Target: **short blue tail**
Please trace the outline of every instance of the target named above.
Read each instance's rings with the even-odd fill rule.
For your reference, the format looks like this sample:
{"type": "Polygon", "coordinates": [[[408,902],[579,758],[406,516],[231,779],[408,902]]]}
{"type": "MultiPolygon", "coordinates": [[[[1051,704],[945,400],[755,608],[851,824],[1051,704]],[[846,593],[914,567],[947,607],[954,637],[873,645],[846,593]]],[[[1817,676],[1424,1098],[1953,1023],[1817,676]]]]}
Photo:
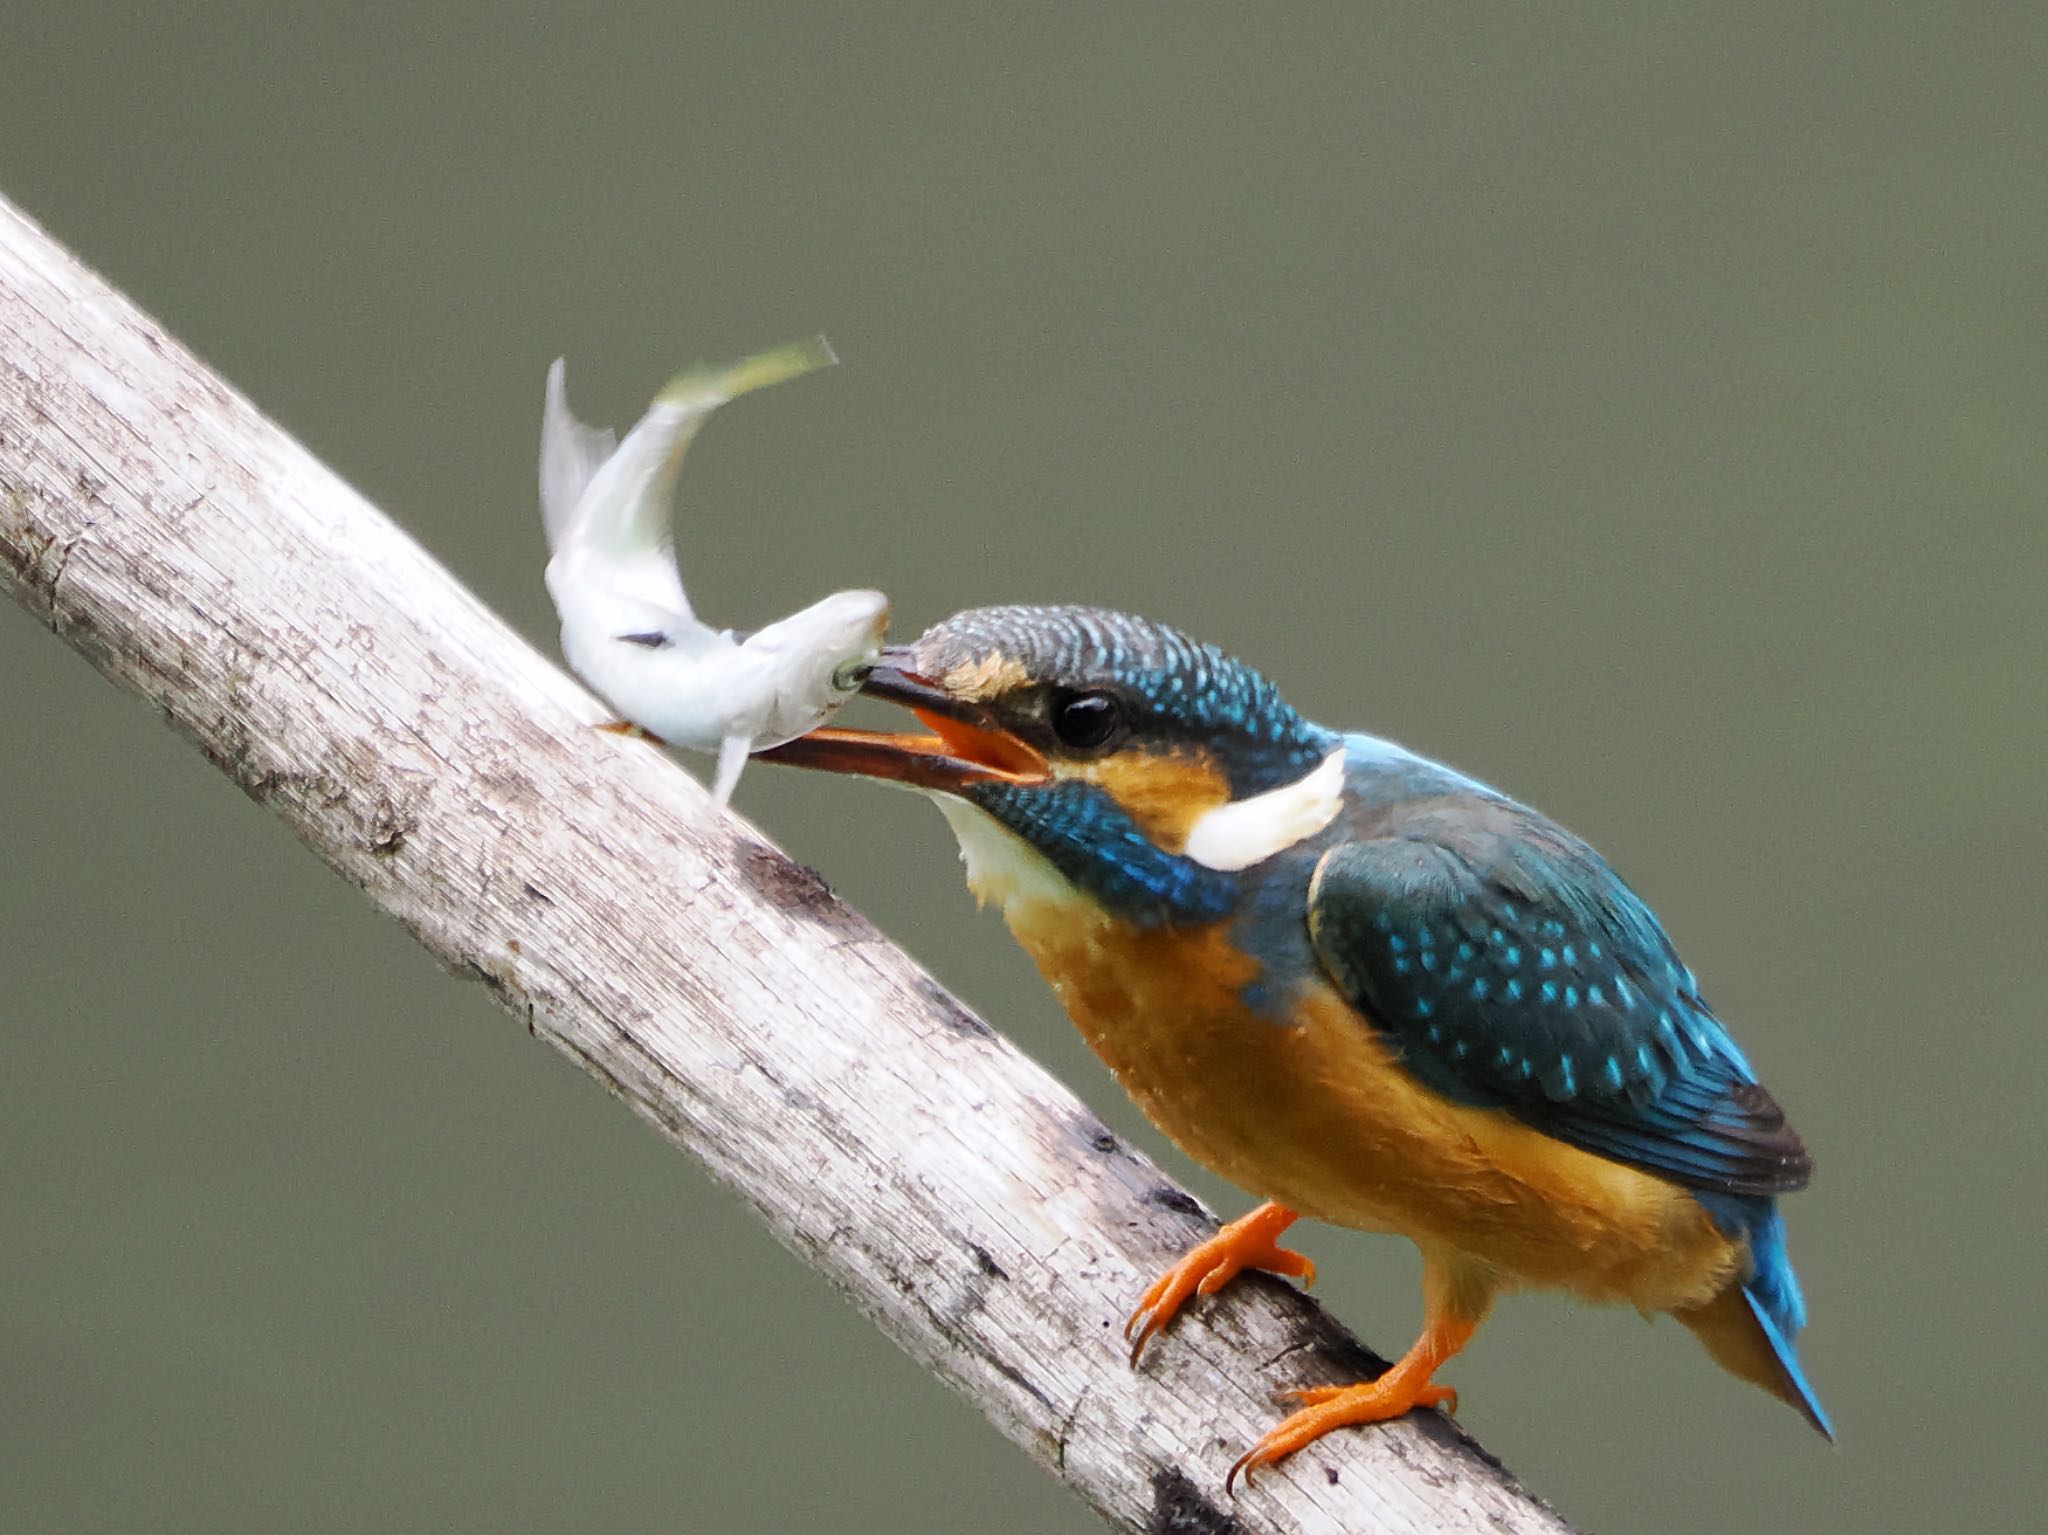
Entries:
{"type": "Polygon", "coordinates": [[[1794,1405],[1800,1408],[1813,1426],[1831,1441],[1835,1438],[1831,1420],[1801,1367],[1792,1341],[1779,1330],[1756,1293],[1754,1284],[1743,1287],[1742,1293],[1789,1386],[1794,1405]]]}

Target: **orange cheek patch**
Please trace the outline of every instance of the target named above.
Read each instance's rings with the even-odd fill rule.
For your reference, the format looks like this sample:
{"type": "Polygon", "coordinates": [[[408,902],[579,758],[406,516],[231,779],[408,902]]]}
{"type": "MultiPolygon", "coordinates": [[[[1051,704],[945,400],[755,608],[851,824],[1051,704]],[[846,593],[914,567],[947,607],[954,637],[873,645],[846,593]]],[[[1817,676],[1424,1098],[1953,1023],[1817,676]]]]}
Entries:
{"type": "Polygon", "coordinates": [[[1229,801],[1229,786],[1204,752],[1164,755],[1124,753],[1085,763],[1061,765],[1059,776],[1094,783],[1105,789],[1154,844],[1168,853],[1181,854],[1196,821],[1207,812],[1229,801]]]}

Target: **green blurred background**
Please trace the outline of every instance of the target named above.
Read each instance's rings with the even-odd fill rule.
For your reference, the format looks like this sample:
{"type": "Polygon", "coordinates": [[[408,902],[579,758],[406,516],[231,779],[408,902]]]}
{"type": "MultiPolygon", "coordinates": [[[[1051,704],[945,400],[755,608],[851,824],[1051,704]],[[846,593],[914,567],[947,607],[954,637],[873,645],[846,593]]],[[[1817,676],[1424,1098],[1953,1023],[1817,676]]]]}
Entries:
{"type": "MultiPolygon", "coordinates": [[[[962,605],[1084,599],[1169,618],[1258,661],[1314,716],[1387,733],[1527,796],[1597,841],[1656,903],[1819,1157],[1790,1215],[1814,1316],[1805,1353],[1843,1434],[1831,1452],[1782,1407],[1717,1373],[1680,1329],[1536,1296],[1507,1304],[1453,1373],[1471,1429],[1573,1518],[1597,1530],[2027,1528],[2042,1506],[2043,962],[2048,619],[2048,26],[2034,6],[992,7],[360,4],[318,8],[211,0],[172,8],[14,3],[0,19],[0,185],[422,539],[535,641],[552,647],[532,475],[543,368],[563,352],[580,414],[628,422],[669,371],[824,329],[848,365],[726,412],[692,455],[682,533],[692,589],[714,618],[757,623],[839,585],[886,587],[905,635],[962,605]]],[[[6,977],[0,1140],[0,1529],[35,1530],[1091,1529],[1094,1521],[585,1078],[435,965],[178,740],[12,607],[0,612],[0,966],[6,977]]],[[[1121,1126],[1135,1119],[994,920],[971,912],[940,820],[908,797],[757,768],[739,804],[1121,1126]]],[[[1404,1347],[1419,1315],[1413,1254],[1397,1240],[1313,1230],[1327,1303],[1383,1350],[1404,1347]]]]}

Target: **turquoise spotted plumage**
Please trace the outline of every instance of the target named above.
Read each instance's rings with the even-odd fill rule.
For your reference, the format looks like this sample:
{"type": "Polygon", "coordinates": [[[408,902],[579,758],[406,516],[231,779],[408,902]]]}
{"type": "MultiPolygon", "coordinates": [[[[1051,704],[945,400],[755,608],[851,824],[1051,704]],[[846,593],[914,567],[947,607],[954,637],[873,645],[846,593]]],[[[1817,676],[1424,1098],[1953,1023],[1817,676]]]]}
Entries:
{"type": "Polygon", "coordinates": [[[1323,860],[1310,891],[1310,923],[1318,956],[1365,1017],[1399,1043],[1406,1064],[1432,1086],[1462,1101],[1503,1108],[1559,1139],[1711,1192],[1770,1196],[1805,1186],[1811,1162],[1646,906],[1591,848],[1535,812],[1491,793],[1454,786],[1440,794],[1401,798],[1361,825],[1323,860]]]}
{"type": "Polygon", "coordinates": [[[1352,767],[1366,810],[1318,866],[1308,898],[1312,941],[1323,966],[1369,1022],[1397,1044],[1407,1067],[1435,1089],[1462,1102],[1501,1109],[1568,1144],[1656,1173],[1689,1188],[1719,1226],[1747,1239],[1752,1270],[1740,1288],[1803,1410],[1824,1433],[1833,1429],[1792,1348],[1807,1318],[1774,1198],[1807,1185],[1812,1160],[1642,899],[1591,847],[1538,813],[1444,768],[1372,744],[1352,767]]]}

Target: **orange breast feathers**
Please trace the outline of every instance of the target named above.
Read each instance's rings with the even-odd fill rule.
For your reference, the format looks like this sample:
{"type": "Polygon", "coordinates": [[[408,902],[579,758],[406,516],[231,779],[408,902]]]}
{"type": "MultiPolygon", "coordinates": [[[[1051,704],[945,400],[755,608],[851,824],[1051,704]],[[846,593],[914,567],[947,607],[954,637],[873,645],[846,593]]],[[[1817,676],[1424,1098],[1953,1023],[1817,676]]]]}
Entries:
{"type": "Polygon", "coordinates": [[[1424,1247],[1482,1260],[1506,1279],[1660,1311],[1701,1303],[1725,1287],[1744,1259],[1739,1245],[1721,1235],[1696,1200],[1676,1184],[1557,1142],[1500,1111],[1459,1105],[1409,1075],[1377,1031],[1319,977],[1305,979],[1288,1021],[1253,1014],[1239,995],[1261,967],[1231,943],[1226,922],[1197,928],[1141,930],[1118,923],[1047,869],[1040,878],[994,880],[1007,920],[1088,1041],[1152,1121],[1197,1161],[1260,1196],[1331,1223],[1405,1233],[1424,1247]]]}

